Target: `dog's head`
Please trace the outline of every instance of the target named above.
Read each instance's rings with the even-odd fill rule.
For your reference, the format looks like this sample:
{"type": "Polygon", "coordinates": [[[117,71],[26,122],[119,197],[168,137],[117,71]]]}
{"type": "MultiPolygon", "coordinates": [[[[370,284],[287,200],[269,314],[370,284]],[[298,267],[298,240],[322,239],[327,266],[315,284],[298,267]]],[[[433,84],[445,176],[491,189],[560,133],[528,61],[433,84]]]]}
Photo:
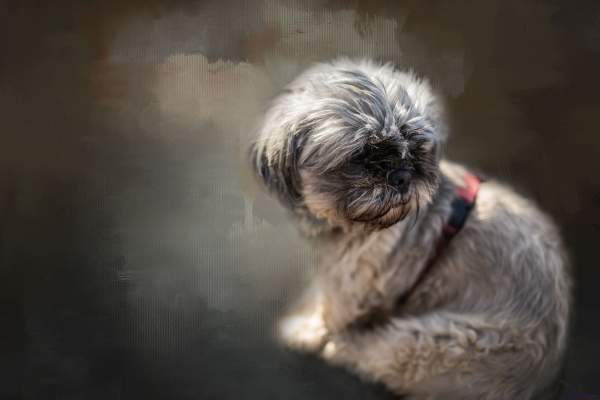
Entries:
{"type": "Polygon", "coordinates": [[[283,203],[297,214],[332,227],[346,227],[357,224],[377,228],[387,227],[403,219],[430,201],[438,186],[438,167],[441,145],[446,136],[440,108],[428,84],[409,73],[399,72],[389,65],[381,65],[366,61],[358,62],[343,60],[328,64],[318,64],[296,78],[276,100],[267,112],[258,137],[251,150],[254,167],[268,188],[275,192],[283,203]]]}

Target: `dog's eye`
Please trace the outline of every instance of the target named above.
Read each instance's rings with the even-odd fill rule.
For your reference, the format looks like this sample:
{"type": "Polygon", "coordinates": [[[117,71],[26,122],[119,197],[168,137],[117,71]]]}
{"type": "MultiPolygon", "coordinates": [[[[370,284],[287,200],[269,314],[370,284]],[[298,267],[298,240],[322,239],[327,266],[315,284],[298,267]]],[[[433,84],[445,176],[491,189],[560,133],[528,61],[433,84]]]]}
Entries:
{"type": "Polygon", "coordinates": [[[412,140],[413,145],[411,146],[415,150],[419,152],[429,152],[433,149],[435,144],[433,140],[425,136],[421,135],[420,135],[412,140]]]}

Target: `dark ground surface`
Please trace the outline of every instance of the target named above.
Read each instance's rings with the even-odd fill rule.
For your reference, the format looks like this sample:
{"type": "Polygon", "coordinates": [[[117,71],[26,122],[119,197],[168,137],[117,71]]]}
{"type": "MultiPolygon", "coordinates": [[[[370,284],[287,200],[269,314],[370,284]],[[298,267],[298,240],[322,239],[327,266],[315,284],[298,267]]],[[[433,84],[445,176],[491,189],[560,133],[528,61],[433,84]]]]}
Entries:
{"type": "Polygon", "coordinates": [[[97,2],[0,1],[0,331],[0,399],[387,399],[382,389],[365,385],[346,373],[326,367],[318,361],[281,350],[271,340],[271,323],[315,265],[316,255],[302,244],[277,205],[255,190],[242,157],[251,124],[268,99],[305,63],[339,55],[372,56],[412,67],[431,78],[447,94],[453,129],[448,154],[511,183],[533,198],[559,222],[571,253],[577,282],[575,315],[565,380],[572,392],[600,394],[600,267],[595,253],[600,243],[600,95],[600,3],[596,1],[396,2],[174,2],[110,1],[97,2]]]}

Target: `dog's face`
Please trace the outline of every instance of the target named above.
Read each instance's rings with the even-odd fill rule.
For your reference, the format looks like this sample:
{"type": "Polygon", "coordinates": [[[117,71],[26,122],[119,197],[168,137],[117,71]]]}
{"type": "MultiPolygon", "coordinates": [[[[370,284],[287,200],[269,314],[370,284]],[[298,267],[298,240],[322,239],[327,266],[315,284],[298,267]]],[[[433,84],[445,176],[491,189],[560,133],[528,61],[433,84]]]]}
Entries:
{"type": "Polygon", "coordinates": [[[412,211],[416,212],[430,200],[438,187],[438,166],[441,142],[445,136],[439,110],[427,84],[408,74],[401,73],[389,66],[344,61],[332,64],[322,64],[310,69],[294,81],[268,112],[259,137],[252,149],[255,168],[267,186],[278,194],[282,202],[297,213],[315,221],[326,221],[329,226],[346,227],[357,224],[377,228],[387,227],[407,217],[412,211]]]}

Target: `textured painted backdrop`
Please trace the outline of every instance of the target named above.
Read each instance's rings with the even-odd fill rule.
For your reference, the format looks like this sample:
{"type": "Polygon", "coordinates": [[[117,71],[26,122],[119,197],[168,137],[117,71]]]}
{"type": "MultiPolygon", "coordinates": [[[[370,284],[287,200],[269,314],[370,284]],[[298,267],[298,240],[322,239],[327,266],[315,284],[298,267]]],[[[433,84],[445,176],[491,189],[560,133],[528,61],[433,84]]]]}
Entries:
{"type": "Polygon", "coordinates": [[[562,225],[578,277],[576,316],[566,382],[573,390],[600,394],[599,270],[596,254],[600,240],[600,135],[598,130],[600,69],[600,3],[596,1],[365,1],[127,1],[8,1],[0,2],[0,357],[0,399],[387,399],[382,388],[368,386],[313,359],[281,351],[271,340],[272,321],[316,266],[317,254],[302,243],[280,207],[260,191],[249,173],[244,154],[257,120],[270,98],[309,63],[338,56],[373,57],[413,69],[429,78],[447,97],[453,127],[447,150],[449,157],[475,166],[512,184],[536,200],[562,225]]]}

